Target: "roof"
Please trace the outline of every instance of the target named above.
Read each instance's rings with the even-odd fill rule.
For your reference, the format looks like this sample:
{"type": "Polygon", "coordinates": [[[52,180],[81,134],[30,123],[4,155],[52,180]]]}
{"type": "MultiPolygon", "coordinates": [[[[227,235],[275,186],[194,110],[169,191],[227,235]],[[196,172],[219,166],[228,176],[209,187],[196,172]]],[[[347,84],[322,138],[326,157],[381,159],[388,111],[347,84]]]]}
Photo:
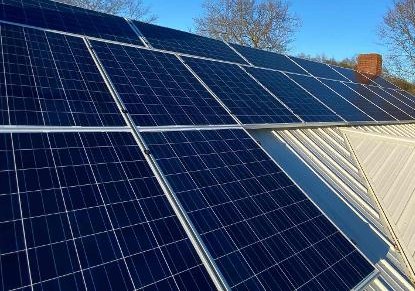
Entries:
{"type": "Polygon", "coordinates": [[[364,162],[344,133],[342,128],[386,124],[403,133],[415,117],[415,98],[380,77],[374,80],[363,79],[357,72],[289,56],[234,45],[225,42],[45,0],[24,1],[6,0],[0,4],[1,87],[0,97],[0,289],[69,289],[120,290],[155,289],[202,290],[259,289],[263,290],[288,289],[337,290],[395,288],[410,289],[412,241],[397,219],[393,225],[382,199],[386,194],[370,183],[370,161],[365,172],[364,162]],[[280,141],[285,139],[294,144],[287,149],[280,141]],[[301,163],[295,156],[301,157],[309,167],[301,163]]]}

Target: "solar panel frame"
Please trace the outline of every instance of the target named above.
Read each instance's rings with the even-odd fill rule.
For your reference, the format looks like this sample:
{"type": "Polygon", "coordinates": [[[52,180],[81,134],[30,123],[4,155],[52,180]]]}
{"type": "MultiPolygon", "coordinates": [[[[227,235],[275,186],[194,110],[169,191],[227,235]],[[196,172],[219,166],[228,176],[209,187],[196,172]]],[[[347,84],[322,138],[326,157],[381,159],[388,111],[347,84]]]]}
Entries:
{"type": "Polygon", "coordinates": [[[0,79],[2,85],[1,96],[5,97],[0,110],[2,117],[3,125],[36,125],[59,126],[126,126],[125,122],[122,117],[116,103],[85,44],[83,39],[71,36],[5,24],[0,24],[0,34],[2,48],[1,55],[2,68],[4,79],[0,79]]]}
{"type": "Polygon", "coordinates": [[[247,64],[246,61],[235,52],[223,41],[205,37],[191,33],[142,22],[133,20],[132,22],[149,43],[153,47],[162,50],[171,51],[183,54],[191,55],[243,64],[247,64]]]}
{"type": "Polygon", "coordinates": [[[187,68],[176,55],[151,50],[96,41],[92,41],[92,47],[108,76],[124,106],[137,126],[198,125],[208,125],[237,124],[234,119],[187,68]]]}
{"type": "MultiPolygon", "coordinates": [[[[74,290],[94,289],[98,290],[142,288],[146,289],[157,288],[200,290],[214,289],[213,283],[171,207],[131,133],[127,132],[91,132],[41,133],[26,133],[0,134],[0,138],[9,137],[9,143],[3,142],[16,157],[15,169],[11,171],[16,175],[17,195],[21,200],[25,238],[31,280],[21,284],[17,282],[15,276],[5,277],[5,269],[9,270],[7,274],[18,271],[18,267],[27,267],[24,260],[21,265],[8,265],[0,270],[3,284],[13,284],[12,288],[33,287],[37,290],[67,288],[74,290]]],[[[5,255],[3,244],[0,265],[11,261],[2,260],[5,255]]],[[[12,252],[18,256],[22,252],[12,252]]]]}
{"type": "Polygon", "coordinates": [[[282,102],[288,107],[305,122],[336,122],[343,121],[342,118],[312,95],[306,91],[294,81],[290,77],[290,76],[280,72],[256,68],[251,68],[247,67],[246,70],[257,80],[267,88],[282,102]]]}
{"type": "Polygon", "coordinates": [[[93,37],[134,44],[143,46],[144,45],[137,35],[124,18],[112,15],[85,9],[55,1],[43,0],[4,0],[1,2],[0,15],[0,19],[6,21],[48,29],[60,31],[93,37]]]}
{"type": "Polygon", "coordinates": [[[292,123],[303,122],[277,99],[266,91],[256,80],[251,77],[242,69],[238,65],[221,62],[183,57],[185,62],[195,73],[225,105],[238,120],[243,124],[292,123]]]}
{"type": "MultiPolygon", "coordinates": [[[[278,256],[284,257],[284,251],[281,251],[282,245],[272,244],[265,249],[263,243],[268,237],[272,242],[272,232],[269,228],[271,222],[278,223],[272,227],[284,229],[284,224],[280,224],[283,212],[286,222],[294,223],[288,217],[294,214],[294,221],[300,222],[304,214],[298,205],[291,209],[288,202],[274,192],[269,198],[259,199],[262,187],[271,190],[273,185],[265,183],[267,175],[277,175],[281,184],[278,184],[281,189],[292,186],[296,187],[283,172],[273,173],[270,168],[279,169],[274,163],[242,129],[226,130],[193,130],[189,131],[149,132],[142,133],[145,142],[167,181],[198,231],[201,238],[210,252],[212,257],[232,289],[292,289],[296,286],[306,288],[317,282],[308,282],[304,277],[310,271],[301,262],[287,261],[280,266],[264,267],[278,256]],[[267,218],[261,221],[261,213],[271,213],[276,201],[291,210],[283,211],[271,219],[267,218]],[[266,176],[254,175],[266,184],[259,184],[250,179],[251,171],[260,171],[261,167],[261,156],[269,162],[261,171],[266,176]],[[243,182],[243,187],[239,188],[230,181],[239,175],[243,182]],[[246,169],[237,174],[239,165],[246,165],[246,169]],[[289,280],[305,280],[292,286],[289,280]],[[253,199],[260,204],[250,205],[247,199],[253,199]],[[255,225],[249,222],[259,219],[255,225]],[[299,276],[294,274],[301,269],[299,276]],[[226,187],[226,192],[219,187],[226,187]],[[248,194],[247,189],[255,194],[248,194]]],[[[333,281],[337,288],[351,289],[350,282],[359,283],[348,275],[341,275],[342,279],[334,273],[333,281]],[[337,280],[350,280],[348,287],[337,280]]],[[[319,246],[320,251],[326,250],[331,254],[336,253],[336,247],[330,243],[319,246]]],[[[317,228],[310,230],[312,223],[302,228],[316,239],[315,234],[320,233],[317,228]]],[[[280,242],[287,240],[296,245],[301,238],[297,236],[284,238],[283,234],[280,242]]],[[[336,235],[336,245],[345,251],[350,242],[339,244],[342,238],[336,235]]],[[[319,212],[307,197],[306,199],[309,211],[314,210],[319,212]]],[[[290,200],[303,195],[298,192],[291,192],[290,200]]],[[[298,246],[288,246],[285,241],[285,250],[296,250],[298,246]]],[[[374,268],[366,261],[367,271],[374,268]]],[[[323,281],[319,287],[329,283],[323,281]]],[[[330,230],[326,229],[326,234],[330,234],[330,230]]],[[[342,269],[343,273],[352,274],[342,269]]],[[[357,252],[357,257],[362,256],[357,252]]],[[[339,274],[340,269],[336,269],[339,274]]],[[[357,274],[354,269],[353,274],[357,274]]]]}

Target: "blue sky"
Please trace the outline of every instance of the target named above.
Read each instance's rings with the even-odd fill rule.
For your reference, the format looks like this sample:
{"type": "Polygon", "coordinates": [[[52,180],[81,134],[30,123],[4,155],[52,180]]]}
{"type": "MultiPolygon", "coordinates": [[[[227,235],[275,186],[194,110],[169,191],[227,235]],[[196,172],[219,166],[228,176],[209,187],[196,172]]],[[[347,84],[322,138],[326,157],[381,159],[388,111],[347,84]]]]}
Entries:
{"type": "MultiPolygon", "coordinates": [[[[374,52],[385,53],[385,49],[380,45],[377,30],[387,9],[392,5],[392,0],[290,0],[292,12],[296,14],[302,21],[302,25],[297,34],[290,53],[294,54],[303,53],[312,55],[321,54],[338,59],[354,56],[359,53],[374,52]]],[[[193,19],[202,14],[202,0],[144,0],[145,4],[151,6],[152,11],[159,16],[157,24],[187,31],[193,28],[194,23],[193,19]]]]}

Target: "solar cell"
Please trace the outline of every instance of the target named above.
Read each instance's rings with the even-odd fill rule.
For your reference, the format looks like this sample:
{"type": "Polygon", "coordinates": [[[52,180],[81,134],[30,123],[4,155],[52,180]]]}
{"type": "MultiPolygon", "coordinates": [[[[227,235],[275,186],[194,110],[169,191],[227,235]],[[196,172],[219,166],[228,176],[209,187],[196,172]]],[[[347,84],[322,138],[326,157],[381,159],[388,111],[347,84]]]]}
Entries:
{"type": "Polygon", "coordinates": [[[49,29],[61,31],[93,37],[141,45],[143,44],[127,22],[123,18],[115,16],[64,4],[56,1],[42,0],[1,0],[0,19],[7,21],[49,29]]]}
{"type": "Polygon", "coordinates": [[[116,104],[98,70],[83,40],[79,38],[11,25],[0,24],[1,46],[1,70],[4,77],[0,79],[1,88],[0,92],[2,101],[0,111],[2,125],[21,125],[87,126],[121,126],[125,124],[116,104]]]}
{"type": "Polygon", "coordinates": [[[307,73],[287,57],[285,55],[279,54],[272,52],[252,48],[235,44],[229,44],[246,58],[249,62],[256,66],[289,72],[304,74],[307,73]]]}
{"type": "Polygon", "coordinates": [[[330,80],[320,79],[320,81],[342,96],[348,101],[357,107],[372,118],[377,121],[395,121],[396,119],[376,105],[369,100],[360,95],[355,91],[351,89],[352,85],[350,82],[347,87],[344,83],[330,80]]]}
{"type": "Polygon", "coordinates": [[[321,83],[316,79],[312,77],[301,75],[290,74],[289,76],[326,105],[332,109],[343,118],[347,121],[372,121],[373,119],[353,105],[321,83]]]}
{"type": "Polygon", "coordinates": [[[299,288],[313,288],[331,290],[350,290],[372,272],[373,268],[331,223],[273,162],[243,130],[209,130],[197,131],[143,133],[144,139],[179,201],[180,201],[210,253],[231,288],[249,290],[259,289],[278,290],[293,290],[299,288]]]}
{"type": "Polygon", "coordinates": [[[294,57],[290,57],[290,58],[312,75],[317,77],[330,79],[334,80],[345,81],[349,81],[344,77],[338,73],[334,70],[328,65],[326,64],[308,60],[294,57]]]}
{"type": "Polygon", "coordinates": [[[399,109],[399,111],[393,110],[400,116],[402,116],[401,112],[405,112],[405,116],[398,118],[401,120],[405,120],[404,117],[407,120],[414,119],[415,115],[415,110],[414,108],[410,106],[410,102],[404,97],[398,94],[391,94],[384,89],[380,87],[376,86],[367,86],[367,88],[387,101],[399,109]]]}
{"type": "Polygon", "coordinates": [[[209,38],[190,33],[143,22],[133,21],[133,23],[154,48],[186,54],[221,60],[245,64],[247,63],[226,44],[222,41],[209,38]]]}
{"type": "Polygon", "coordinates": [[[1,290],[17,288],[37,290],[129,290],[137,289],[182,290],[214,289],[214,286],[191,243],[151,171],[134,139],[130,133],[19,133],[15,134],[0,134],[0,155],[7,163],[0,163],[0,175],[5,178],[0,185],[0,214],[0,264],[1,290]],[[16,171],[12,161],[13,154],[16,158],[16,171]]]}
{"type": "Polygon", "coordinates": [[[240,68],[237,65],[219,62],[189,58],[184,58],[186,62],[207,85],[240,121],[245,124],[278,123],[285,123],[302,122],[281,103],[264,89],[253,79],[240,68]]]}
{"type": "Polygon", "coordinates": [[[249,73],[266,87],[280,100],[286,105],[303,120],[307,122],[330,122],[343,121],[343,119],[330,110],[328,108],[299,86],[284,74],[280,72],[255,68],[245,68],[249,73]]]}
{"type": "Polygon", "coordinates": [[[220,104],[200,83],[175,55],[148,50],[94,41],[92,45],[129,113],[136,125],[145,126],[178,125],[232,124],[236,123],[233,119],[220,104]]]}

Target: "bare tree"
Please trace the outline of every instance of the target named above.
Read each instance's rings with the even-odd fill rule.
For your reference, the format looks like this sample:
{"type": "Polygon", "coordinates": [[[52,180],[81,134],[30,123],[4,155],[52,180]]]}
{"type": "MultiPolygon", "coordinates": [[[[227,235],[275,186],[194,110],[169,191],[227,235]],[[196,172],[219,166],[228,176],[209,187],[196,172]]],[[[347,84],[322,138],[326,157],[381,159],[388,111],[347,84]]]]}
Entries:
{"type": "Polygon", "coordinates": [[[299,27],[300,23],[299,19],[290,13],[288,3],[283,0],[207,0],[203,3],[204,13],[201,17],[195,19],[196,26],[196,30],[199,34],[243,45],[279,52],[283,52],[287,50],[289,45],[293,40],[295,30],[299,27]]]}
{"type": "Polygon", "coordinates": [[[415,0],[395,0],[392,8],[386,14],[382,25],[380,29],[380,37],[387,46],[389,50],[389,54],[386,58],[386,61],[391,72],[400,76],[401,77],[414,80],[415,70],[415,0]]]}
{"type": "Polygon", "coordinates": [[[106,13],[117,15],[147,22],[153,22],[157,20],[157,16],[151,13],[149,7],[144,5],[143,0],[57,0],[60,2],[84,8],[106,13]]]}

